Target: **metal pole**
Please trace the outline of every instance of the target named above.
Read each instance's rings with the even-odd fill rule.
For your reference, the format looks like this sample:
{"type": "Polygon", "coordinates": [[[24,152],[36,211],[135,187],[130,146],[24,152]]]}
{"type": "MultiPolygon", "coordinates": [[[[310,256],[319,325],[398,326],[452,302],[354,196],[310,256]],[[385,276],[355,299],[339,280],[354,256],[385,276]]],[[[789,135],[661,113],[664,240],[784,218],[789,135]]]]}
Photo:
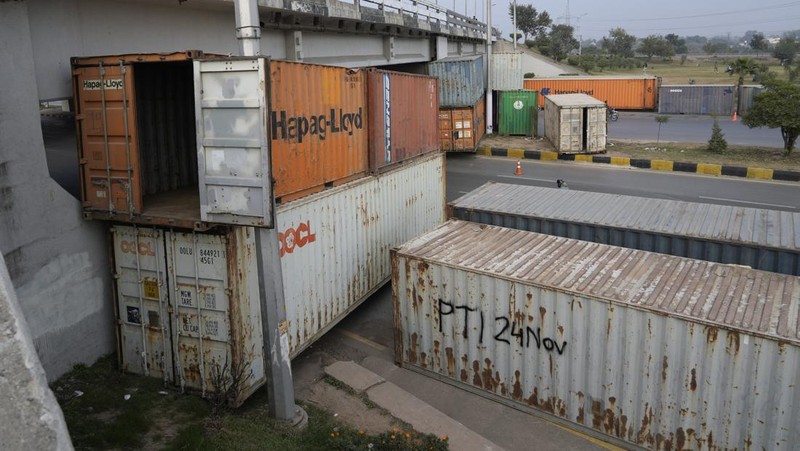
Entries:
{"type": "Polygon", "coordinates": [[[517,45],[517,34],[518,30],[517,21],[517,4],[516,0],[514,0],[513,3],[513,26],[514,30],[513,43],[513,47],[514,51],[516,51],[517,45]]]}
{"type": "MultiPolygon", "coordinates": [[[[265,367],[268,376],[267,385],[270,415],[278,419],[285,420],[299,428],[304,428],[307,424],[307,415],[295,402],[293,382],[289,353],[288,335],[280,258],[277,233],[276,229],[254,228],[258,274],[265,367]]],[[[256,56],[260,54],[260,26],[256,0],[235,0],[237,31],[242,56],[256,56]]]]}
{"type": "Polygon", "coordinates": [[[486,26],[487,32],[486,36],[487,40],[487,74],[486,111],[486,133],[491,135],[493,126],[492,119],[492,100],[491,67],[492,39],[492,25],[491,16],[492,0],[487,0],[487,22],[486,26]]]}

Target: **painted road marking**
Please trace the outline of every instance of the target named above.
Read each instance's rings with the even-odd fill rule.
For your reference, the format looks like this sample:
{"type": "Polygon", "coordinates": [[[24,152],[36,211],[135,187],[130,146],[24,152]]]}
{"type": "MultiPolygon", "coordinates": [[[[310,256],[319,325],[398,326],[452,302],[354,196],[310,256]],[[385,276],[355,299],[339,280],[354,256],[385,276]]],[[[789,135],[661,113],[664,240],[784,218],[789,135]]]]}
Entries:
{"type": "Polygon", "coordinates": [[[342,328],[338,328],[337,331],[341,334],[349,338],[371,347],[377,350],[381,351],[385,351],[389,349],[389,348],[367,338],[342,328]]]}
{"type": "Polygon", "coordinates": [[[733,199],[722,198],[703,196],[697,196],[701,199],[704,199],[722,201],[738,203],[754,205],[761,206],[769,206],[773,207],[793,209],[797,209],[797,207],[788,205],[774,204],[765,203],[759,202],[755,202],[745,201],[733,199]]]}

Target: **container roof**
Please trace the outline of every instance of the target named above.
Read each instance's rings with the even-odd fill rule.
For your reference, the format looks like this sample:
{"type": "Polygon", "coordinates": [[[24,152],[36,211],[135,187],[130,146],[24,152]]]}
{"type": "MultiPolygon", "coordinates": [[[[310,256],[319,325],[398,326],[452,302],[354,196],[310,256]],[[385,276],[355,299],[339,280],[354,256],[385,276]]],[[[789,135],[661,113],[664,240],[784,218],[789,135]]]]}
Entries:
{"type": "Polygon", "coordinates": [[[520,216],[542,218],[670,235],[679,235],[721,242],[731,242],[746,245],[800,251],[800,213],[751,208],[717,205],[560,189],[498,183],[488,183],[450,203],[453,207],[474,210],[507,213],[520,216]]]}
{"type": "Polygon", "coordinates": [[[559,106],[566,107],[602,106],[605,106],[605,102],[599,100],[589,95],[580,93],[576,93],[572,94],[563,94],[547,95],[544,97],[553,103],[559,106]]]}
{"type": "Polygon", "coordinates": [[[657,79],[658,77],[650,75],[607,75],[603,76],[570,76],[548,77],[538,77],[528,78],[526,79],[538,81],[561,80],[591,80],[595,79],[597,80],[620,79],[635,79],[639,80],[644,79],[657,79]]]}
{"type": "Polygon", "coordinates": [[[455,56],[447,57],[428,63],[429,64],[433,64],[446,62],[469,61],[473,61],[481,58],[484,56],[479,54],[480,55],[462,56],[455,56]]]}
{"type": "Polygon", "coordinates": [[[399,255],[525,284],[601,300],[702,324],[800,344],[800,278],[757,270],[565,238],[456,220],[452,220],[404,244],[396,251],[399,255]]]}

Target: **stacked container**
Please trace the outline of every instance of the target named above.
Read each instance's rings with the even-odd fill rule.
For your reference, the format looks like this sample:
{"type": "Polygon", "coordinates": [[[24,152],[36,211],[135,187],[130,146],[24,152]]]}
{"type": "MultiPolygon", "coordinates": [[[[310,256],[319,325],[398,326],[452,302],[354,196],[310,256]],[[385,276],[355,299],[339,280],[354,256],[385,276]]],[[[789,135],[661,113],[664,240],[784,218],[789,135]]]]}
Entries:
{"type": "Polygon", "coordinates": [[[735,87],[731,85],[695,85],[662,85],[659,90],[658,112],[666,114],[688,114],[711,115],[731,115],[734,110],[734,93],[735,87]]]}
{"type": "Polygon", "coordinates": [[[439,83],[439,129],[441,150],[459,152],[473,152],[485,132],[485,78],[483,57],[479,55],[470,57],[451,57],[429,63],[427,67],[428,74],[437,78],[439,83]]]}
{"type": "Polygon", "coordinates": [[[604,103],[586,94],[562,94],[545,96],[545,135],[553,144],[557,152],[565,154],[594,153],[605,152],[607,132],[607,109],[604,103]]]}
{"type": "Polygon", "coordinates": [[[514,91],[523,89],[523,71],[522,62],[523,54],[520,52],[505,52],[497,53],[493,52],[491,56],[491,77],[492,89],[498,91],[514,91]]]}
{"type": "Polygon", "coordinates": [[[286,322],[281,327],[294,357],[390,279],[389,249],[439,224],[444,216],[444,157],[438,150],[437,124],[438,96],[436,79],[381,71],[366,71],[246,57],[194,60],[199,52],[164,55],[127,55],[73,59],[86,218],[113,219],[112,229],[120,364],[127,371],[163,378],[165,382],[201,392],[225,393],[236,406],[266,381],[259,279],[254,227],[276,227],[283,281],[286,322]]]}
{"type": "Polygon", "coordinates": [[[524,89],[540,92],[539,106],[544,108],[544,97],[549,95],[570,94],[586,94],[607,103],[610,107],[626,110],[655,110],[657,106],[657,98],[660,79],[653,76],[571,76],[567,77],[545,78],[533,78],[524,80],[524,89]]]}

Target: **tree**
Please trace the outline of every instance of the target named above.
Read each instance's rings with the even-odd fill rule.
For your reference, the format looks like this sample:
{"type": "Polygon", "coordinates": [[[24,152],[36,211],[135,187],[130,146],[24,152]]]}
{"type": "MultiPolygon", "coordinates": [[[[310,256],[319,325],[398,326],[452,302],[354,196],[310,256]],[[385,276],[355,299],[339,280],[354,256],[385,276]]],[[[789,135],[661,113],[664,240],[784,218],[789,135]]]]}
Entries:
{"type": "Polygon", "coordinates": [[[671,45],[673,50],[675,54],[685,54],[689,52],[687,47],[686,40],[682,38],[675,34],[672,33],[665,36],[666,41],[671,45]]]}
{"type": "Polygon", "coordinates": [[[660,56],[663,58],[669,58],[675,54],[672,45],[663,37],[659,35],[649,35],[641,41],[637,49],[638,52],[646,55],[649,61],[654,55],[660,56]]]}
{"type": "Polygon", "coordinates": [[[780,128],[781,133],[784,143],[784,153],[788,156],[792,151],[800,133],[800,86],[789,82],[774,80],[765,85],[764,91],[755,95],[750,110],[743,118],[743,123],[751,128],[758,127],[780,128]]]}
{"type": "MultiPolygon", "coordinates": [[[[533,5],[517,5],[516,9],[517,25],[518,30],[523,33],[524,41],[528,41],[528,37],[535,37],[543,33],[552,22],[547,12],[543,10],[540,14],[533,5]]],[[[514,4],[509,4],[509,14],[513,22],[514,12],[514,4]]]]}
{"type": "Polygon", "coordinates": [[[738,95],[741,85],[743,84],[745,75],[754,75],[758,74],[762,67],[756,63],[753,59],[745,57],[740,57],[728,64],[730,69],[729,73],[730,77],[737,73],[738,76],[736,86],[734,93],[734,105],[738,105],[738,95]]]}
{"type": "Polygon", "coordinates": [[[723,153],[727,148],[727,142],[724,138],[721,128],[716,118],[715,117],[712,129],[712,134],[708,144],[707,150],[717,153],[723,153]]]}
{"type": "Polygon", "coordinates": [[[784,67],[790,66],[794,61],[796,55],[800,49],[800,43],[792,37],[783,36],[775,46],[772,54],[775,58],[779,59],[784,67]]]}
{"type": "Polygon", "coordinates": [[[602,39],[601,46],[610,54],[614,56],[629,57],[634,57],[633,47],[636,41],[635,36],[629,35],[623,28],[616,28],[609,31],[609,36],[602,39]]]}
{"type": "Polygon", "coordinates": [[[759,56],[760,52],[768,50],[769,42],[765,38],[765,36],[761,33],[754,33],[749,43],[751,48],[756,51],[757,56],[759,56]]]}
{"type": "Polygon", "coordinates": [[[656,115],[654,118],[657,123],[658,123],[657,144],[658,145],[660,141],[660,134],[661,126],[669,121],[669,116],[661,115],[656,115]]]}
{"type": "Polygon", "coordinates": [[[509,37],[513,40],[511,41],[519,41],[523,36],[523,34],[518,32],[514,33],[509,33],[509,37]]]}
{"type": "Polygon", "coordinates": [[[573,34],[574,30],[572,26],[561,24],[552,26],[549,36],[549,56],[558,61],[563,59],[573,50],[578,48],[579,42],[574,38],[573,34]]]}

